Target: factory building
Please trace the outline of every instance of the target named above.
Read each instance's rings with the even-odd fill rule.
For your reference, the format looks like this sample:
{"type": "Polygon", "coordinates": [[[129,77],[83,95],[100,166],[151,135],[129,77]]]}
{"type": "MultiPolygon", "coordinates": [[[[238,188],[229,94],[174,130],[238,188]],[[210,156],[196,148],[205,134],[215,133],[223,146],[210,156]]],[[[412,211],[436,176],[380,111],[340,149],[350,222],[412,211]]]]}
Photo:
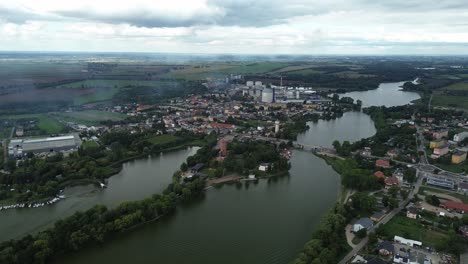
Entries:
{"type": "Polygon", "coordinates": [[[273,103],[274,101],[274,90],[270,88],[264,88],[262,92],[262,100],[260,100],[264,103],[273,103]]]}
{"type": "Polygon", "coordinates": [[[26,139],[17,139],[11,140],[8,149],[10,157],[20,157],[29,152],[35,153],[54,152],[66,151],[74,149],[80,147],[81,141],[78,136],[70,135],[65,136],[53,137],[42,138],[26,139]]]}

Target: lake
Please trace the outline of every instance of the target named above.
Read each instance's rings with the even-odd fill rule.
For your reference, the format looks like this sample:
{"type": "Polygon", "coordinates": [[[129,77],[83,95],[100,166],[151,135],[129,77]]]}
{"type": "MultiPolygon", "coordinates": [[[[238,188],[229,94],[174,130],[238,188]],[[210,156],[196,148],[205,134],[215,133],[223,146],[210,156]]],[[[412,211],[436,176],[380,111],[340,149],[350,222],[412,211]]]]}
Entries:
{"type": "Polygon", "coordinates": [[[363,107],[376,106],[385,106],[387,107],[411,104],[411,102],[420,98],[419,94],[414,92],[410,92],[402,91],[401,86],[406,82],[394,82],[390,83],[381,83],[377,89],[366,91],[361,91],[351,92],[345,93],[340,95],[340,97],[351,97],[356,101],[361,99],[363,107]]]}
{"type": "Polygon", "coordinates": [[[179,168],[181,163],[185,161],[187,157],[195,154],[199,148],[196,147],[183,150],[174,151],[154,156],[144,159],[124,163],[121,172],[109,178],[107,189],[98,189],[92,185],[88,186],[79,186],[66,189],[64,193],[67,198],[53,205],[36,208],[31,208],[15,209],[0,211],[0,241],[16,238],[20,237],[29,233],[34,233],[53,225],[54,222],[60,219],[71,215],[77,211],[84,211],[98,204],[103,204],[110,207],[115,206],[124,201],[137,200],[143,199],[153,194],[162,192],[171,181],[173,173],[179,168]]]}
{"type": "MultiPolygon", "coordinates": [[[[312,233],[317,227],[322,217],[336,201],[339,192],[340,178],[324,161],[305,151],[294,150],[291,160],[292,167],[288,176],[279,177],[248,184],[244,183],[240,186],[235,184],[209,189],[202,198],[178,208],[175,214],[121,235],[101,246],[82,250],[56,262],[65,264],[84,263],[162,263],[166,264],[201,263],[287,263],[292,260],[310,238],[312,233]]],[[[34,231],[76,211],[85,209],[97,203],[113,206],[124,200],[140,199],[161,191],[170,180],[172,174],[188,156],[194,153],[196,149],[190,149],[126,163],[121,173],[109,179],[109,188],[104,190],[82,187],[73,188],[67,199],[53,206],[34,210],[11,210],[12,216],[5,218],[5,212],[0,213],[2,235],[7,234],[11,237],[34,231]],[[35,224],[38,218],[42,224],[35,224]],[[14,231],[9,229],[21,229],[14,231]]],[[[310,129],[298,137],[299,142],[310,145],[330,146],[334,140],[348,140],[352,142],[375,135],[374,123],[368,116],[360,112],[348,112],[336,120],[308,122],[310,129]]],[[[401,92],[398,88],[402,83],[381,84],[377,90],[350,93],[343,95],[362,100],[365,105],[404,105],[417,98],[414,93],[401,92]]]]}

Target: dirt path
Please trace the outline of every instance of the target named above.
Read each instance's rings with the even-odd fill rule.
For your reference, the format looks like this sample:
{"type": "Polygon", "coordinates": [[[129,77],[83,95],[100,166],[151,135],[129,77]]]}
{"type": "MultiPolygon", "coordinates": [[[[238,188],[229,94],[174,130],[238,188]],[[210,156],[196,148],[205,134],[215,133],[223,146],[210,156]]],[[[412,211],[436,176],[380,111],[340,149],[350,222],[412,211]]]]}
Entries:
{"type": "Polygon", "coordinates": [[[433,192],[426,190],[425,191],[425,195],[434,195],[444,199],[451,200],[457,202],[463,203],[464,202],[460,199],[452,196],[448,194],[433,192]]]}
{"type": "Polygon", "coordinates": [[[242,176],[234,175],[229,175],[231,176],[226,176],[214,179],[211,179],[207,181],[207,185],[210,186],[214,184],[217,184],[226,182],[237,181],[243,178],[242,176]]]}
{"type": "Polygon", "coordinates": [[[350,231],[352,231],[352,227],[354,227],[350,224],[348,224],[345,229],[347,242],[352,248],[356,247],[356,246],[352,241],[354,237],[354,234],[350,231]]]}

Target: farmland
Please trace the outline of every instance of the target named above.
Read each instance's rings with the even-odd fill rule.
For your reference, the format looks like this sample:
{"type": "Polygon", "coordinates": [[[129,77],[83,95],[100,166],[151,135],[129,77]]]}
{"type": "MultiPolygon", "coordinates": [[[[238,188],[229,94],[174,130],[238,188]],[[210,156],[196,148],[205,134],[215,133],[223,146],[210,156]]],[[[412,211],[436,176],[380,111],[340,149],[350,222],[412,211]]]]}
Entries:
{"type": "Polygon", "coordinates": [[[54,134],[63,132],[65,129],[64,125],[59,122],[50,116],[46,114],[24,114],[20,115],[14,115],[2,116],[2,119],[6,119],[14,121],[24,119],[30,119],[37,120],[36,127],[37,125],[38,130],[41,130],[37,133],[42,134],[54,134]]]}
{"type": "Polygon", "coordinates": [[[75,112],[58,113],[54,113],[55,116],[65,121],[66,122],[70,122],[87,125],[97,125],[101,121],[111,120],[112,121],[118,121],[122,120],[126,118],[125,114],[110,112],[104,111],[90,110],[85,111],[75,112]]]}
{"type": "Polygon", "coordinates": [[[468,82],[460,82],[441,88],[443,89],[457,91],[468,91],[468,82]]]}
{"type": "Polygon", "coordinates": [[[437,95],[436,95],[435,94],[432,100],[432,104],[435,106],[451,107],[468,109],[468,97],[460,96],[437,95]]]}
{"type": "Polygon", "coordinates": [[[195,67],[179,70],[173,70],[163,77],[170,78],[183,78],[189,80],[198,80],[205,79],[211,77],[213,78],[218,77],[224,77],[229,74],[255,74],[266,73],[281,69],[289,65],[287,63],[273,62],[255,62],[257,63],[242,64],[232,65],[230,64],[218,65],[202,68],[195,68],[195,67]]]}

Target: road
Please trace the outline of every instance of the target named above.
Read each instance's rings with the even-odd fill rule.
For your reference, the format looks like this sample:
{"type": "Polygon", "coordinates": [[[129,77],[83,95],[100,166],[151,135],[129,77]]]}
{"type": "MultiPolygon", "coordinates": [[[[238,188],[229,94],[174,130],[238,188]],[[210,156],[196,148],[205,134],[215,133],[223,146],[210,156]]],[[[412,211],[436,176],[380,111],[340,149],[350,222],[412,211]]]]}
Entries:
{"type": "MultiPolygon", "coordinates": [[[[372,227],[368,230],[368,234],[374,232],[376,228],[377,228],[381,225],[385,224],[388,222],[403,209],[408,202],[414,197],[414,194],[417,194],[422,183],[422,178],[423,178],[418,169],[418,180],[414,186],[413,190],[409,193],[408,197],[404,201],[400,202],[399,207],[394,209],[388,214],[379,222],[372,227]]],[[[351,250],[339,263],[340,264],[345,264],[349,262],[357,253],[363,249],[368,242],[368,237],[366,237],[351,250]]]]}

